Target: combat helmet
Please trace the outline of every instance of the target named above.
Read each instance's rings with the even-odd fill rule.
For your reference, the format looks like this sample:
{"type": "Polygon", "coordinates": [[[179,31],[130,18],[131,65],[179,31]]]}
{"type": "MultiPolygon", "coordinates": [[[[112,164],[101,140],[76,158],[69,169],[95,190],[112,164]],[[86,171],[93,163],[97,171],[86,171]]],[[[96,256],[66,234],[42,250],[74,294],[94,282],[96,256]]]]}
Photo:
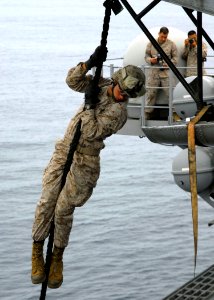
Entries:
{"type": "Polygon", "coordinates": [[[124,67],[113,73],[112,78],[115,84],[119,84],[120,88],[124,91],[130,96],[128,97],[135,98],[144,95],[146,91],[145,88],[145,77],[144,73],[139,67],[132,65],[128,65],[124,67]]]}

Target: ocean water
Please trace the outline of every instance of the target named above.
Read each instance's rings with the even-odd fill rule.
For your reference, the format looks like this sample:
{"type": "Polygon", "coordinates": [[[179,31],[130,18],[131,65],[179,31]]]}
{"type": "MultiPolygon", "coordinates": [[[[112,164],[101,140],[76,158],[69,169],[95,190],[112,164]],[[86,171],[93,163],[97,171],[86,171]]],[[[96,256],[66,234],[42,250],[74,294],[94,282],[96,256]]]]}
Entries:
{"type": "MultiPolygon", "coordinates": [[[[0,105],[0,254],[0,300],[39,300],[41,285],[32,285],[30,278],[31,264],[31,230],[36,204],[40,197],[42,173],[49,160],[54,148],[55,141],[62,136],[69,121],[83,100],[83,96],[70,90],[65,83],[65,77],[69,68],[88,58],[100,41],[104,11],[102,1],[52,0],[0,0],[0,68],[1,72],[0,105]]],[[[73,229],[64,257],[64,283],[57,291],[48,289],[46,299],[81,300],[159,300],[187,281],[193,278],[194,258],[190,196],[174,184],[171,168],[172,160],[181,149],[151,143],[145,138],[116,135],[106,140],[106,146],[101,155],[101,176],[91,198],[83,207],[76,210],[73,229]]],[[[109,57],[122,57],[131,41],[141,32],[129,14],[124,10],[119,16],[112,16],[108,40],[109,57]]],[[[196,274],[213,264],[214,229],[206,225],[213,217],[213,210],[203,200],[199,199],[199,241],[196,274]]],[[[187,32],[192,26],[182,9],[177,6],[161,3],[145,19],[145,24],[149,27],[166,25],[176,27],[187,32]]],[[[205,15],[204,22],[209,34],[213,33],[211,17],[205,15]]],[[[135,8],[141,10],[151,1],[132,1],[135,8]]]]}

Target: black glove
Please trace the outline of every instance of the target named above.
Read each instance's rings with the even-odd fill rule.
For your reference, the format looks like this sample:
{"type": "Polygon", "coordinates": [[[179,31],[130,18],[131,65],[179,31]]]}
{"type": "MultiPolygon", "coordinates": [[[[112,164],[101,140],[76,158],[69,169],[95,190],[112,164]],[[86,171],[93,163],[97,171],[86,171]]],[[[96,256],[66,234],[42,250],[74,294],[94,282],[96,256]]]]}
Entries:
{"type": "Polygon", "coordinates": [[[94,109],[96,105],[99,101],[98,96],[100,89],[97,85],[95,85],[94,81],[91,81],[86,89],[85,96],[85,108],[88,109],[94,109]]]}
{"type": "Polygon", "coordinates": [[[107,56],[107,51],[108,53],[107,47],[101,45],[97,47],[94,52],[90,57],[85,63],[88,70],[92,69],[91,68],[96,66],[96,67],[100,64],[101,64],[106,60],[107,56]]]}

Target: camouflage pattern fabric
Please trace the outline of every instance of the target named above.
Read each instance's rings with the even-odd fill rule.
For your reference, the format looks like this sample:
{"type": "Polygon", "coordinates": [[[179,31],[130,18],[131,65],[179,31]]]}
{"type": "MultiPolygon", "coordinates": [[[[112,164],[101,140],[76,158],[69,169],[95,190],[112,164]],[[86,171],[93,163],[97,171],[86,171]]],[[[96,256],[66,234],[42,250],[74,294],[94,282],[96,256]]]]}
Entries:
{"type": "MultiPolygon", "coordinates": [[[[185,73],[185,77],[192,76],[197,76],[197,47],[194,47],[190,48],[189,44],[187,47],[186,45],[182,54],[182,58],[186,60],[186,66],[189,68],[187,68],[185,73]],[[191,68],[192,67],[194,68],[191,68]]],[[[202,58],[206,58],[207,54],[207,47],[205,43],[202,43],[202,58]]],[[[203,68],[203,75],[206,75],[206,72],[203,68]]],[[[204,62],[202,67],[204,68],[204,62]]]]}
{"type": "MultiPolygon", "coordinates": [[[[152,68],[148,70],[147,81],[146,79],[147,91],[146,96],[145,105],[152,106],[154,106],[156,101],[156,97],[158,89],[152,87],[169,87],[169,69],[167,69],[161,68],[162,64],[156,63],[158,64],[151,64],[156,68],[152,68]]],[[[177,47],[176,47],[175,43],[168,39],[162,44],[160,44],[161,47],[165,52],[172,62],[176,65],[178,61],[177,47]]],[[[145,55],[145,61],[150,65],[151,65],[150,58],[153,57],[157,57],[158,53],[154,46],[149,42],[146,48],[145,55]]],[[[166,88],[162,90],[165,92],[167,100],[169,97],[169,90],[170,89],[166,88]]],[[[155,109],[153,108],[145,108],[145,112],[150,113],[155,109]]]]}
{"type": "Polygon", "coordinates": [[[145,75],[142,70],[138,67],[133,65],[128,65],[113,73],[112,78],[114,82],[119,84],[120,88],[124,91],[126,91],[128,95],[132,98],[139,97],[145,94],[146,90],[145,89],[145,75]]]}
{"type": "MultiPolygon", "coordinates": [[[[44,240],[48,236],[53,215],[55,221],[54,244],[60,248],[66,247],[68,243],[73,220],[73,214],[75,207],[80,207],[89,199],[97,182],[100,172],[100,158],[98,153],[105,147],[103,140],[107,137],[115,133],[122,128],[127,119],[127,102],[115,102],[112,97],[108,96],[107,87],[111,81],[104,79],[100,80],[101,91],[99,95],[99,102],[94,110],[89,110],[83,111],[83,105],[76,115],[70,122],[63,138],[56,143],[55,150],[51,159],[43,174],[43,185],[41,197],[36,207],[35,218],[32,230],[32,238],[37,241],[44,240]],[[70,145],[79,119],[82,119],[81,128],[81,136],[79,141],[78,150],[75,152],[72,165],[66,179],[66,182],[61,192],[60,189],[62,176],[70,145]],[[91,155],[94,151],[97,155],[91,155]],[[79,152],[83,149],[84,154],[79,152]]],[[[66,80],[69,87],[76,91],[84,92],[92,76],[86,76],[86,72],[81,63],[76,68],[72,68],[68,73],[66,80]]]]}

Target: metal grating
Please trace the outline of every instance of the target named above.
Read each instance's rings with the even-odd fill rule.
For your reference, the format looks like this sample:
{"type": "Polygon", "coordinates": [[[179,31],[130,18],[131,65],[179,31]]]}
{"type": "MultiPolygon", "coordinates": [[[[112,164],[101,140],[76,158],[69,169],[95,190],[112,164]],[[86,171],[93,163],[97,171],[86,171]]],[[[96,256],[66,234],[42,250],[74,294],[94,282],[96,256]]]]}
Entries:
{"type": "Polygon", "coordinates": [[[161,300],[214,300],[214,265],[213,265],[207,269],[192,280],[188,282],[172,293],[168,296],[161,300]]]}

